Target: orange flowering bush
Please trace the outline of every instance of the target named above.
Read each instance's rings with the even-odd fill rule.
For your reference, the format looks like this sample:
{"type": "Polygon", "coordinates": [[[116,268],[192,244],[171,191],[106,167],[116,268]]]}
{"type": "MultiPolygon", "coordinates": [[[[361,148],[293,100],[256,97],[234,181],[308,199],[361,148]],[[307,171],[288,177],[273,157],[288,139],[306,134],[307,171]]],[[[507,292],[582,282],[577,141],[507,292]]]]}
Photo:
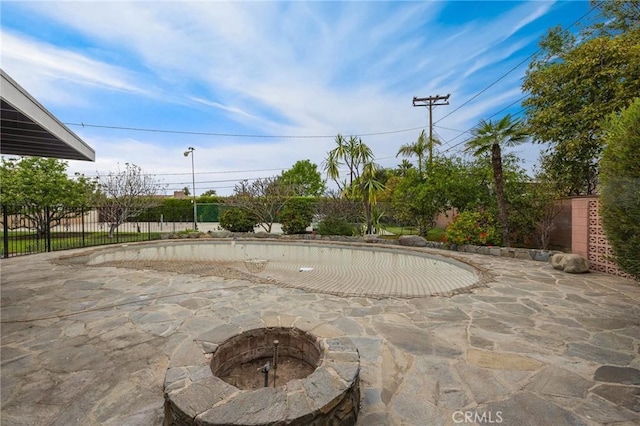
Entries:
{"type": "Polygon", "coordinates": [[[446,228],[443,241],[450,244],[467,245],[497,245],[499,241],[498,234],[494,219],[485,213],[477,212],[463,212],[457,216],[451,224],[446,228]]]}

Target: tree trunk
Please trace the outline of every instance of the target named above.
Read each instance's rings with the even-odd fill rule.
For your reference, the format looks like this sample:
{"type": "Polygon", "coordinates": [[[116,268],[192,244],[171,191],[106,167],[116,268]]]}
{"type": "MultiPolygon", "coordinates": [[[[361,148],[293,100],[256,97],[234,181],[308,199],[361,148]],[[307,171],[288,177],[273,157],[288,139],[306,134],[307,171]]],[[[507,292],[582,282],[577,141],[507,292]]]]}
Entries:
{"type": "Polygon", "coordinates": [[[498,209],[500,224],[501,222],[503,245],[510,248],[509,231],[506,202],[504,194],[504,187],[502,165],[500,144],[492,144],[492,163],[494,178],[496,189],[496,194],[498,209]]]}
{"type": "Polygon", "coordinates": [[[368,201],[364,201],[365,216],[366,224],[366,229],[365,234],[371,234],[372,232],[372,211],[371,205],[368,201]]]}
{"type": "Polygon", "coordinates": [[[119,227],[119,223],[110,223],[109,227],[108,238],[112,239],[114,237],[114,233],[117,228],[119,227]]]}

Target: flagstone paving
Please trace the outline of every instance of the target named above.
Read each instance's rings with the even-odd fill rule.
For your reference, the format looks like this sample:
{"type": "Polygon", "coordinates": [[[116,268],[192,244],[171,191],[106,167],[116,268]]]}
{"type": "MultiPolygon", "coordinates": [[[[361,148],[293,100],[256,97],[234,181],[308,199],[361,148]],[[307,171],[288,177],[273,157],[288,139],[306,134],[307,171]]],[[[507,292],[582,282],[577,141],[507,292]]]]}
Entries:
{"type": "MultiPolygon", "coordinates": [[[[571,276],[538,262],[456,252],[456,258],[479,265],[493,276],[485,285],[451,297],[375,298],[323,294],[267,283],[244,275],[225,278],[213,275],[157,270],[51,262],[73,250],[1,260],[1,423],[9,425],[161,425],[163,420],[163,380],[170,361],[178,359],[199,363],[203,351],[185,349],[196,336],[224,327],[238,331],[260,325],[294,324],[309,329],[331,326],[352,339],[361,356],[361,404],[358,425],[440,425],[473,424],[534,425],[588,425],[611,424],[628,426],[640,424],[640,287],[637,282],[598,273],[571,276]]],[[[449,252],[425,249],[446,256],[449,252]]]]}

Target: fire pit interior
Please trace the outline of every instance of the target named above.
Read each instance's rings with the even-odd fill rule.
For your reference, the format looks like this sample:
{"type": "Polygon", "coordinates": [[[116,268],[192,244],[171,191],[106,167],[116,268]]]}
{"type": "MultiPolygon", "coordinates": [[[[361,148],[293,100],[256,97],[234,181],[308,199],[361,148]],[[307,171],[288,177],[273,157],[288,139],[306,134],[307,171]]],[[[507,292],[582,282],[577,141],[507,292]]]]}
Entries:
{"type": "Polygon", "coordinates": [[[211,369],[213,374],[231,385],[244,390],[257,389],[261,387],[272,387],[283,386],[289,381],[295,379],[301,379],[312,373],[318,366],[322,359],[322,349],[318,339],[298,329],[292,328],[271,328],[246,331],[231,338],[218,347],[211,360],[211,369]]]}
{"type": "Polygon", "coordinates": [[[164,389],[165,401],[165,426],[185,426],[260,425],[321,426],[329,424],[352,425],[356,424],[360,397],[359,384],[360,359],[358,349],[343,332],[328,324],[286,316],[286,318],[265,317],[264,322],[288,322],[292,319],[291,324],[267,327],[250,327],[238,330],[234,325],[224,324],[203,333],[193,340],[188,339],[175,350],[176,357],[172,358],[165,377],[164,389]],[[198,362],[197,352],[203,356],[198,362]]]}

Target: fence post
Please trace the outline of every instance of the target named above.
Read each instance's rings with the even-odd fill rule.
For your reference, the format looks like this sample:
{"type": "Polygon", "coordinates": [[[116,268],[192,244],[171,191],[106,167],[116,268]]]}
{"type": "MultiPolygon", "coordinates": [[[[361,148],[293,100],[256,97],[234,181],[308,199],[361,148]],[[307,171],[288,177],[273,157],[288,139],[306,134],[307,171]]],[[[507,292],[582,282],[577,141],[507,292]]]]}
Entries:
{"type": "Polygon", "coordinates": [[[50,207],[46,206],[45,209],[46,221],[45,228],[46,250],[47,252],[51,252],[51,232],[50,211],[50,207]]]}
{"type": "Polygon", "coordinates": [[[82,247],[85,247],[85,211],[84,207],[81,207],[81,233],[82,247]]]}
{"type": "Polygon", "coordinates": [[[7,209],[5,205],[2,205],[3,228],[3,244],[4,248],[3,253],[4,258],[8,258],[9,256],[9,247],[8,224],[8,214],[7,209]]]}

